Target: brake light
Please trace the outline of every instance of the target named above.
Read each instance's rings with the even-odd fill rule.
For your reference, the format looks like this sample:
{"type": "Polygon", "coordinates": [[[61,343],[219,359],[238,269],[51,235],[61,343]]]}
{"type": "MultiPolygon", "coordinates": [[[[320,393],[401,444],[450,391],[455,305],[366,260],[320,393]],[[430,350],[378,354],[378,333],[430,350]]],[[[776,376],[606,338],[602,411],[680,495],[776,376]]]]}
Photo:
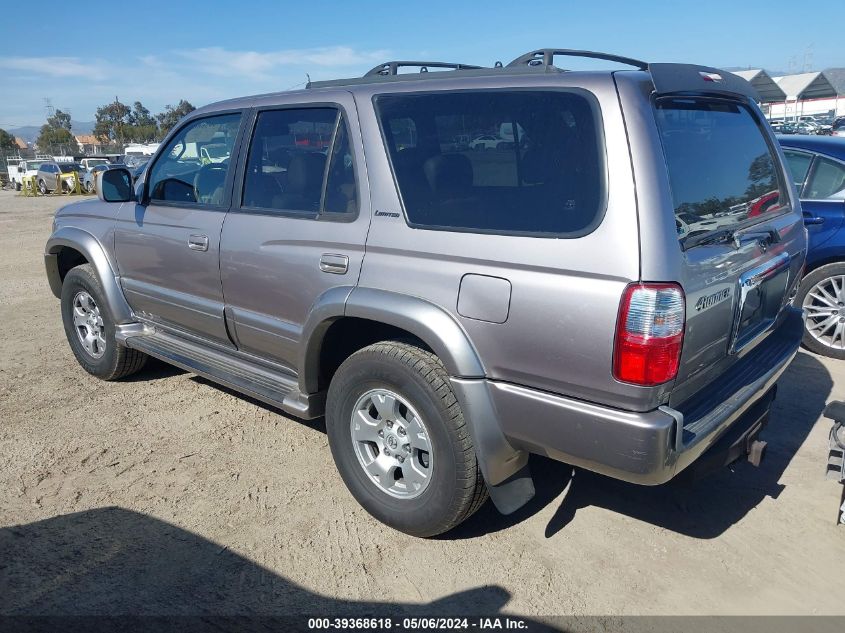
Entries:
{"type": "Polygon", "coordinates": [[[615,342],[613,374],[616,380],[646,386],[658,385],[675,379],[679,366],[685,323],[685,299],[681,287],[676,284],[656,283],[630,284],[624,292],[620,306],[615,342]]]}

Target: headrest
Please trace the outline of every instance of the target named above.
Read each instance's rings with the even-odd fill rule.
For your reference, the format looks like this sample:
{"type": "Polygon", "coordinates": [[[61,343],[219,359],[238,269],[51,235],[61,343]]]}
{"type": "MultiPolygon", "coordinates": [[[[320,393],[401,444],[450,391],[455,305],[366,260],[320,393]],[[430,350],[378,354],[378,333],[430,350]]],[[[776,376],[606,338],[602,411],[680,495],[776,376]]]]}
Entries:
{"type": "Polygon", "coordinates": [[[205,165],[199,169],[194,178],[194,188],[197,201],[202,202],[210,202],[215,193],[218,188],[222,188],[227,174],[227,165],[213,163],[205,165]]]}
{"type": "Polygon", "coordinates": [[[462,154],[445,154],[432,157],[425,161],[423,168],[428,183],[434,193],[447,197],[455,197],[468,194],[473,184],[473,169],[470,159],[462,154]]]}
{"type": "Polygon", "coordinates": [[[290,193],[309,193],[321,189],[326,158],[323,154],[315,152],[298,152],[292,156],[287,170],[286,191],[290,193]]]}

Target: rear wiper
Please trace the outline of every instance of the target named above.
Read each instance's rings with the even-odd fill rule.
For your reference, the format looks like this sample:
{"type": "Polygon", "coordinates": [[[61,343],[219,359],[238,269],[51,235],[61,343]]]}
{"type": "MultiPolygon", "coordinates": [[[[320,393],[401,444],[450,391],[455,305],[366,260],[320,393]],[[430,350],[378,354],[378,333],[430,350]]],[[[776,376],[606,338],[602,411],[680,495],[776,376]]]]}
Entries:
{"type": "Polygon", "coordinates": [[[697,235],[692,235],[685,240],[682,245],[686,248],[690,248],[699,245],[731,242],[734,238],[734,231],[729,229],[722,229],[717,231],[704,233],[697,235]]]}

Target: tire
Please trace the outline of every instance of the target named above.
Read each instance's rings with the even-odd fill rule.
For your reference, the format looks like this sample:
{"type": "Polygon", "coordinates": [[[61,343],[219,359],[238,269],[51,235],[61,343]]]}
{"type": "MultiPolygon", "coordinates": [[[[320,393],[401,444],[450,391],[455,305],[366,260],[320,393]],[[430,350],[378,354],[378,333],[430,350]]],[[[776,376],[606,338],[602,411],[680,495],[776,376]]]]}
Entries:
{"type": "MultiPolygon", "coordinates": [[[[430,537],[446,532],[470,517],[487,500],[487,490],[481,474],[468,428],[448,380],[448,375],[438,357],[409,343],[388,341],[370,345],[347,358],[334,375],[328,393],[326,412],[327,433],[334,461],[347,488],[367,512],[386,525],[413,536],[430,537]],[[393,424],[388,430],[389,418],[378,414],[376,422],[385,433],[381,448],[387,451],[389,443],[400,435],[399,441],[418,444],[423,436],[430,450],[427,454],[413,446],[388,481],[394,486],[393,492],[388,492],[368,473],[359,455],[368,452],[373,464],[381,459],[396,464],[400,453],[383,455],[379,447],[353,440],[354,429],[353,414],[372,393],[391,392],[399,403],[393,424]],[[406,478],[404,469],[412,466],[424,470],[427,462],[428,475],[421,489],[415,491],[413,483],[401,490],[406,478]],[[399,426],[418,417],[421,421],[420,426],[411,425],[405,434],[399,426]]],[[[367,420],[372,422],[376,409],[370,406],[367,420]]]]}
{"type": "Polygon", "coordinates": [[[48,191],[45,181],[39,179],[38,183],[38,187],[39,191],[42,195],[47,195],[48,191]]]}
{"type": "Polygon", "coordinates": [[[793,305],[804,308],[806,315],[802,344],[809,350],[817,354],[837,359],[845,359],[845,263],[839,262],[823,266],[811,272],[802,279],[793,305]],[[819,337],[819,327],[826,319],[832,319],[831,326],[819,337]],[[834,296],[837,286],[840,291],[838,296],[834,296]],[[826,289],[827,295],[819,289],[826,289]],[[843,320],[838,322],[837,316],[843,320]],[[839,336],[835,336],[838,328],[839,336]],[[815,329],[816,335],[812,334],[815,329]]]}
{"type": "Polygon", "coordinates": [[[21,183],[16,181],[14,184],[14,187],[15,191],[20,192],[22,188],[22,187],[21,183]]]}
{"type": "Polygon", "coordinates": [[[61,298],[61,311],[67,340],[79,364],[89,373],[103,380],[115,380],[134,374],[144,366],[148,357],[141,352],[117,344],[115,337],[115,322],[109,311],[101,285],[89,263],[74,268],[68,272],[63,282],[61,298]],[[87,325],[78,326],[74,319],[78,313],[75,305],[77,301],[81,304],[79,311],[93,317],[99,315],[100,326],[93,326],[101,332],[102,343],[95,342],[93,351],[86,348],[79,330],[91,327],[87,325]],[[92,300],[96,311],[90,309],[91,304],[87,304],[87,312],[82,306],[86,305],[85,295],[92,300]]]}
{"type": "Polygon", "coordinates": [[[86,185],[86,190],[89,194],[93,194],[94,192],[94,183],[90,180],[86,185]]]}

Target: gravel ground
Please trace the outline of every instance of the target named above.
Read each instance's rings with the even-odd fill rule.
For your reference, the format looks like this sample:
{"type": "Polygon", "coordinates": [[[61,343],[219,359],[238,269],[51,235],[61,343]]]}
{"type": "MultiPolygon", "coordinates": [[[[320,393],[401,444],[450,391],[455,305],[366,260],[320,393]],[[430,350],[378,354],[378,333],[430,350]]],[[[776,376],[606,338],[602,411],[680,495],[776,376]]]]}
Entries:
{"type": "Polygon", "coordinates": [[[842,487],[823,479],[829,422],[819,417],[826,400],[845,396],[845,364],[801,352],[780,383],[779,396],[764,438],[770,442],[767,459],[758,470],[744,463],[693,484],[677,482],[658,488],[638,488],[536,457],[533,461],[538,497],[514,516],[502,518],[489,503],[467,523],[441,539],[420,540],[392,531],[371,519],[348,494],[333,466],[322,421],[302,422],[192,375],[156,362],[126,382],[102,383],[80,370],[65,341],[57,300],[49,292],[41,258],[53,212],[62,198],[21,198],[5,190],[0,193],[0,417],[0,614],[130,613],[183,614],[380,613],[383,604],[401,604],[407,613],[501,612],[533,616],[552,614],[845,614],[841,585],[845,563],[845,528],[834,525],[842,487]]]}

